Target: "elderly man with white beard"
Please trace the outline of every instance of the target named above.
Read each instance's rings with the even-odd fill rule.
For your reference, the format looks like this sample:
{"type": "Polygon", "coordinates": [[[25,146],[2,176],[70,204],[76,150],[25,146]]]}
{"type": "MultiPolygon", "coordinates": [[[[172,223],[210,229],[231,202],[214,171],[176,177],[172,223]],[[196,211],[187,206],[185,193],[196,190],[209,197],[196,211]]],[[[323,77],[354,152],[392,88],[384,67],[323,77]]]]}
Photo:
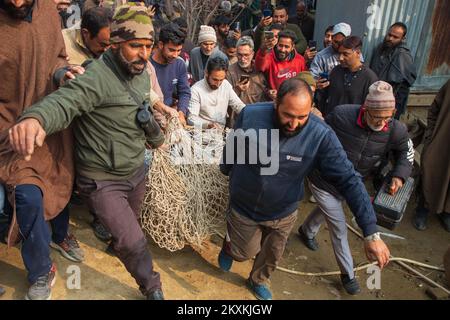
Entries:
{"type": "MultiPolygon", "coordinates": [[[[263,73],[256,70],[254,63],[254,42],[250,37],[245,36],[238,40],[236,47],[237,47],[237,57],[238,61],[230,66],[226,77],[229,82],[240,99],[247,105],[271,100],[267,96],[267,82],[263,73]]],[[[231,109],[228,113],[230,128],[234,122],[236,115],[231,109]]]]}

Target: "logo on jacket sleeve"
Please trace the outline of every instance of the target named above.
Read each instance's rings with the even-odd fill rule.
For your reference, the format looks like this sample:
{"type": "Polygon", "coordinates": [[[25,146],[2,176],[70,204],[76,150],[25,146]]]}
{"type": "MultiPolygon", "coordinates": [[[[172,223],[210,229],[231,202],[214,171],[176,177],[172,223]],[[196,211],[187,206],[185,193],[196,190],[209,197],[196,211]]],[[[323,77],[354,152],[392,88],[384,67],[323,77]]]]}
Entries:
{"type": "Polygon", "coordinates": [[[287,160],[292,161],[298,162],[302,162],[302,157],[299,157],[288,155],[286,157],[287,160]]]}

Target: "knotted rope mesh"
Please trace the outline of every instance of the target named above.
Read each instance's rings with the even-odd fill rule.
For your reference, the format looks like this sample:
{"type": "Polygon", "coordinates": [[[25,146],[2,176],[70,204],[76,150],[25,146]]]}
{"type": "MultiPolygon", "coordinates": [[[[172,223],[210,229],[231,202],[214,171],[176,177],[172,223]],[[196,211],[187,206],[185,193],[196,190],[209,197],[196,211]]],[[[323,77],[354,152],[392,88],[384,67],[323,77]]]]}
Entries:
{"type": "Polygon", "coordinates": [[[220,161],[225,138],[224,130],[214,129],[203,130],[185,129],[181,127],[178,118],[173,118],[168,123],[166,133],[166,143],[169,147],[169,151],[158,149],[154,150],[152,164],[148,174],[147,188],[142,209],[141,219],[142,227],[160,247],[173,251],[180,250],[187,244],[201,247],[203,242],[211,235],[217,232],[224,223],[224,218],[228,203],[228,178],[221,173],[218,165],[220,161]]]}

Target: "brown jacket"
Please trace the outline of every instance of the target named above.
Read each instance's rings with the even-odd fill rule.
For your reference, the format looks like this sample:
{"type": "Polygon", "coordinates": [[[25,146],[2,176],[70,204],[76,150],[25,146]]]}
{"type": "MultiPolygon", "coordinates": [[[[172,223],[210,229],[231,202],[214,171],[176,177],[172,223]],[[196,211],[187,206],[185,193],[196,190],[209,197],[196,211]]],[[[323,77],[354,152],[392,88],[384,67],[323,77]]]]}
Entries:
{"type": "Polygon", "coordinates": [[[450,79],[446,84],[441,88],[429,110],[428,117],[428,126],[425,135],[424,146],[421,157],[423,191],[427,206],[430,211],[435,213],[450,212],[450,150],[448,147],[448,142],[450,135],[450,79]]]}
{"type": "MultiPolygon", "coordinates": [[[[6,184],[10,191],[17,185],[26,184],[35,184],[43,191],[44,212],[46,220],[56,216],[68,203],[72,189],[73,181],[72,139],[69,129],[47,137],[42,147],[36,148],[31,160],[27,162],[17,156],[11,149],[9,144],[8,131],[15,123],[24,110],[54,90],[53,76],[56,70],[66,65],[64,45],[60,25],[60,19],[53,1],[41,0],[35,0],[32,16],[32,22],[11,18],[4,10],[0,9],[0,66],[3,81],[0,86],[0,182],[6,184]]],[[[12,193],[9,192],[9,199],[13,200],[12,193]]],[[[10,232],[9,241],[13,240],[10,232]]]]}
{"type": "Polygon", "coordinates": [[[249,72],[241,68],[238,63],[233,63],[235,64],[230,65],[229,69],[227,73],[227,79],[232,85],[234,90],[242,101],[246,104],[251,104],[260,102],[269,101],[266,96],[267,83],[263,73],[256,71],[253,64],[249,72]],[[249,88],[246,92],[241,92],[237,89],[237,85],[240,80],[241,75],[250,75],[250,83],[249,88]]]}

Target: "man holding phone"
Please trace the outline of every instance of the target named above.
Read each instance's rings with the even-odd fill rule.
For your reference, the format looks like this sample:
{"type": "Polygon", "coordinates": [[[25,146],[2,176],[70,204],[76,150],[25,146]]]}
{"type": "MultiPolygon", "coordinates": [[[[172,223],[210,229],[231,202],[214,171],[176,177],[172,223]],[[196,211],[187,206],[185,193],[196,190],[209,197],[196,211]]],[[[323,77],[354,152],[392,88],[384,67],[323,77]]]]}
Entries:
{"type": "MultiPolygon", "coordinates": [[[[220,50],[223,50],[224,43],[227,38],[229,37],[230,33],[230,29],[231,19],[223,15],[218,15],[220,16],[217,16],[213,23],[213,26],[216,32],[217,38],[217,43],[220,50]]],[[[240,37],[240,32],[239,35],[240,37]]]]}
{"type": "Polygon", "coordinates": [[[327,102],[327,97],[324,91],[330,84],[328,75],[339,63],[339,53],[338,49],[345,38],[351,36],[351,25],[342,22],[334,25],[332,33],[332,44],[319,52],[314,58],[311,64],[310,69],[311,73],[317,81],[317,89],[315,97],[319,110],[326,108],[327,102]]]}
{"type": "Polygon", "coordinates": [[[310,66],[310,65],[314,58],[317,54],[317,41],[313,40],[309,40],[308,42],[308,46],[303,56],[308,66],[310,66]]]}
{"type": "MultiPolygon", "coordinates": [[[[273,24],[280,24],[284,30],[289,30],[295,34],[295,48],[298,53],[303,54],[307,47],[307,43],[305,38],[302,32],[298,26],[294,24],[288,23],[288,19],[287,8],[279,6],[274,9],[272,17],[268,16],[263,17],[258,25],[255,30],[255,34],[256,48],[259,49],[260,45],[264,40],[264,31],[267,31],[269,26],[273,24]]],[[[265,11],[265,15],[269,13],[269,11],[265,11]]]]}
{"type": "MultiPolygon", "coordinates": [[[[231,65],[227,73],[227,79],[233,87],[234,90],[243,103],[248,104],[252,104],[268,100],[265,93],[266,86],[268,85],[263,73],[256,70],[254,63],[254,41],[249,37],[244,35],[237,43],[237,62],[231,65]]],[[[231,121],[230,126],[231,128],[234,118],[235,118],[233,113],[229,112],[228,114],[231,121]]]]}
{"type": "Polygon", "coordinates": [[[288,30],[283,30],[278,35],[278,41],[275,41],[274,38],[270,38],[271,34],[267,33],[263,46],[258,50],[255,61],[256,69],[264,73],[269,85],[269,97],[273,100],[275,99],[278,89],[285,80],[296,77],[301,72],[307,70],[305,60],[295,49],[295,34],[288,30]]]}

